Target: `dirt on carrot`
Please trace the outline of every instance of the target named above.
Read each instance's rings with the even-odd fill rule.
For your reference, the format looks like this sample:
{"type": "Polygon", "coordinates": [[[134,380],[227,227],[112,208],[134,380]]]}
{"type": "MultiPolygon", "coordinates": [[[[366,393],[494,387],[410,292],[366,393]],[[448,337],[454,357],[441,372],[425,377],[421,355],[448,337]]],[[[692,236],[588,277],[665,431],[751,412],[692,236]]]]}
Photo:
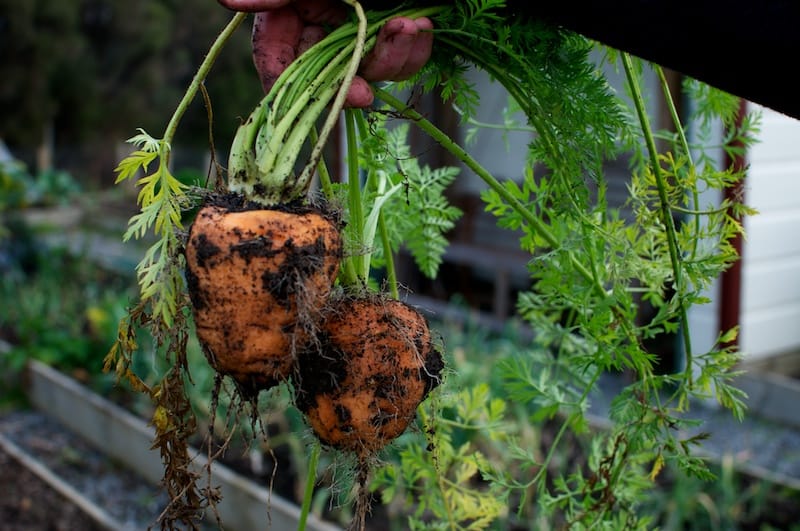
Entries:
{"type": "Polygon", "coordinates": [[[245,393],[251,396],[284,380],[291,375],[298,352],[314,334],[321,310],[325,304],[337,274],[342,253],[342,243],[336,215],[308,205],[284,205],[266,208],[234,194],[213,197],[200,209],[191,227],[186,248],[186,279],[193,309],[197,335],[211,364],[218,372],[231,376],[245,393]]]}
{"type": "Polygon", "coordinates": [[[406,430],[415,415],[416,409],[432,388],[439,384],[443,363],[440,351],[434,344],[426,319],[412,307],[400,301],[377,294],[355,296],[337,292],[329,307],[331,312],[321,327],[317,343],[300,353],[298,359],[297,406],[306,416],[314,432],[322,443],[338,449],[353,452],[361,458],[375,453],[406,430]]]}

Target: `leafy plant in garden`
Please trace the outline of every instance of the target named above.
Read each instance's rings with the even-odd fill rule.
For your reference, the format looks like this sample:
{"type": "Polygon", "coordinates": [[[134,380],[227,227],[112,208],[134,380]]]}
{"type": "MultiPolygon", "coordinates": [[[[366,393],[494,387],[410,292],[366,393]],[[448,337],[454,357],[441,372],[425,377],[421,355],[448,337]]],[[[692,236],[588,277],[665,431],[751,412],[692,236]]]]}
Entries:
{"type": "MultiPolygon", "coordinates": [[[[553,517],[559,511],[571,525],[587,525],[622,518],[626,527],[645,525],[637,516],[636,508],[642,492],[668,461],[701,478],[711,477],[703,461],[691,453],[702,437],[679,438],[680,428],[692,424],[684,415],[692,399],[714,393],[720,402],[740,416],[743,412],[742,394],[728,383],[738,357],[728,345],[735,336],[735,330],[722,334],[713,352],[694,355],[689,337],[683,339],[687,363],[683,373],[661,376],[652,373],[653,357],[643,346],[643,340],[666,331],[685,330],[687,308],[705,302],[704,289],[737,257],[729,242],[741,232],[740,218],[753,212],[737,202],[725,202],[722,207],[698,205],[699,190],[720,189],[735,185],[742,175],[731,169],[719,171],[708,165],[700,169],[691,162],[692,150],[682,135],[675,138],[674,153],[656,154],[646,116],[641,109],[643,139],[634,169],[629,206],[635,216],[629,220],[607,206],[602,178],[594,182],[595,195],[549,172],[537,177],[528,169],[521,184],[488,182],[490,188],[483,196],[489,210],[496,215],[501,226],[522,231],[521,247],[533,255],[530,267],[533,289],[519,296],[518,312],[535,329],[537,341],[548,348],[536,355],[526,351],[520,357],[501,364],[504,380],[503,391],[509,399],[535,405],[531,421],[558,414],[562,420],[556,443],[566,431],[583,432],[591,393],[601,376],[608,371],[632,371],[636,380],[616,398],[610,415],[615,427],[608,435],[597,434],[588,463],[588,471],[553,477],[553,483],[546,482],[551,453],[541,460],[511,443],[508,454],[520,457],[519,468],[540,470],[530,479],[510,481],[497,474],[491,482],[522,493],[537,485],[540,509],[553,517]],[[654,319],[639,325],[637,297],[652,303],[658,310],[654,319]],[[675,219],[688,216],[688,221],[677,225],[675,219]]],[[[639,82],[629,58],[624,63],[635,94],[639,82]]],[[[752,134],[753,121],[748,121],[732,140],[752,134]]]]}
{"type": "Polygon", "coordinates": [[[81,188],[74,178],[68,172],[61,170],[48,170],[32,175],[24,163],[16,160],[0,161],[0,243],[7,239],[16,239],[12,233],[17,232],[23,235],[28,231],[20,214],[30,207],[44,207],[63,203],[78,196],[81,188]]]}
{"type": "Polygon", "coordinates": [[[420,444],[419,437],[399,441],[397,451],[399,465],[381,467],[372,488],[379,489],[386,504],[399,498],[409,504],[408,523],[412,529],[430,528],[439,529],[484,529],[508,512],[507,492],[497,483],[481,488],[472,486],[480,483],[479,477],[489,474],[492,466],[486,455],[470,441],[470,431],[492,431],[498,439],[505,438],[503,434],[509,427],[505,419],[506,402],[499,398],[491,398],[488,385],[484,383],[460,392],[454,392],[432,402],[440,411],[421,411],[420,420],[425,429],[428,445],[420,444]]]}
{"type": "MultiPolygon", "coordinates": [[[[298,405],[321,440],[357,455],[361,490],[366,488],[371,456],[407,427],[417,405],[437,382],[441,363],[424,318],[416,310],[398,301],[363,292],[370,264],[360,261],[354,276],[341,278],[346,289],[329,298],[341,255],[336,215],[310,206],[307,195],[312,175],[369,37],[371,43],[385,18],[369,26],[358,3],[353,4],[360,23],[333,32],[287,70],[240,129],[232,146],[226,196],[205,195],[185,243],[178,238],[182,203],[188,199],[187,189],[169,173],[170,140],[181,116],[225,40],[243,19],[238,14],[221,34],[167,128],[164,140],[155,139],[143,133],[131,141],[144,147],[119,164],[120,180],[129,179],[155,161],[158,171],[139,179],[141,213],[133,217],[126,237],[143,237],[151,228],[158,238],[137,268],[143,300],[120,325],[119,339],[106,358],[106,367],[152,397],[158,403],[152,420],[157,429],[156,443],[165,458],[165,484],[173,502],[162,524],[191,520],[199,509],[215,502],[211,487],[198,491],[195,475],[188,468],[186,438],[195,426],[181,376],[186,370],[187,308],[178,283],[183,261],[194,321],[207,358],[220,375],[235,378],[242,399],[257,408],[257,393],[294,377],[298,405]],[[175,355],[174,368],[159,384],[149,386],[130,370],[137,345],[131,331],[138,325],[149,325],[159,344],[175,355]],[[327,102],[334,106],[313,147],[310,161],[298,176],[293,174],[294,162],[327,102]],[[375,363],[356,364],[348,358],[378,356],[375,363]],[[370,382],[375,378],[386,382],[377,391],[370,382]],[[373,392],[375,401],[362,403],[373,392]]],[[[360,210],[358,180],[350,180],[352,212],[360,210]]],[[[369,497],[361,495],[355,521],[364,520],[369,497]]]]}
{"type": "Polygon", "coordinates": [[[767,530],[778,529],[797,529],[796,518],[783,508],[797,502],[797,491],[780,494],[781,488],[767,481],[752,478],[737,471],[736,460],[733,455],[725,454],[720,463],[712,467],[716,477],[713,481],[706,481],[666,469],[661,480],[662,489],[644,503],[643,511],[653,515],[654,523],[664,530],[684,529],[688,526],[698,530],[721,529],[741,529],[751,527],[767,530]],[[785,496],[785,501],[773,504],[785,496]]]}
{"type": "Polygon", "coordinates": [[[5,242],[0,251],[8,261],[1,264],[0,299],[17,303],[3,304],[0,310],[0,338],[7,342],[8,348],[1,354],[0,367],[9,375],[19,376],[27,360],[34,358],[74,374],[82,379],[98,375],[100,362],[107,349],[107,342],[133,293],[124,279],[98,266],[87,265],[84,257],[64,248],[48,248],[38,241],[22,242],[20,231],[16,230],[14,240],[5,242]],[[31,256],[19,256],[14,247],[31,245],[31,256]]]}
{"type": "MultiPolygon", "coordinates": [[[[353,256],[353,268],[364,282],[370,279],[370,267],[385,268],[391,284],[395,284],[392,256],[403,246],[410,251],[421,272],[429,277],[435,277],[447,244],[446,236],[462,213],[459,209],[449,204],[444,192],[460,172],[456,167],[433,168],[420,164],[412,154],[408,139],[409,125],[403,123],[389,129],[386,115],[375,114],[367,121],[362,115],[354,126],[351,152],[358,153],[357,161],[353,159],[351,167],[360,169],[362,175],[355,174],[346,185],[334,185],[331,194],[343,201],[350,201],[348,215],[363,212],[363,220],[347,224],[345,229],[350,245],[348,253],[353,256]],[[357,193],[350,189],[353,182],[359,186],[357,193]]],[[[350,264],[345,264],[345,272],[350,264]]]]}
{"type": "MultiPolygon", "coordinates": [[[[737,256],[730,242],[742,232],[740,218],[753,212],[734,200],[715,206],[700,204],[701,191],[727,189],[742,179],[737,168],[718,170],[688,141],[668,90],[664,93],[676,134],[653,132],[641,92],[642,67],[625,54],[609,55],[625,71],[632,109],[619,100],[588,55],[594,44],[577,35],[531,21],[503,18],[501,0],[467,0],[451,5],[364,13],[356,2],[348,1],[358,15],[293,62],[239,130],[230,153],[225,204],[210,192],[186,187],[169,173],[170,146],[183,111],[243,15],[236,15],[215,43],[160,140],[143,133],[131,139],[140,149],[119,165],[120,180],[139,177],[141,213],[133,217],[126,238],[155,234],[156,240],[138,267],[142,301],[121,324],[119,340],[107,357],[107,366],[152,396],[157,405],[154,421],[166,463],[165,479],[176,506],[163,522],[190,521],[197,509],[217,501],[212,488],[199,489],[187,468],[186,439],[195,425],[187,395],[186,343],[192,319],[208,360],[220,375],[235,379],[244,400],[257,409],[259,391],[287,382],[315,434],[328,448],[354,455],[357,461],[354,527],[364,527],[370,475],[380,454],[397,450],[395,465],[379,469],[374,483],[387,499],[397,492],[414,500],[409,522],[416,528],[486,528],[503,519],[527,517],[576,527],[646,527],[649,518],[639,513],[642,495],[668,464],[705,479],[711,472],[692,451],[703,436],[682,436],[692,399],[713,396],[737,415],[743,414],[742,394],[729,384],[738,355],[729,345],[736,331],[724,331],[711,352],[695,352],[688,331],[688,308],[706,302],[705,289],[737,256]],[[458,175],[455,168],[430,168],[417,163],[407,143],[408,125],[390,128],[387,116],[409,119],[489,185],[482,199],[501,227],[521,232],[520,247],[530,254],[531,289],[519,296],[517,313],[536,334],[533,344],[521,343],[495,365],[489,382],[474,382],[456,393],[448,385],[416,410],[429,449],[395,439],[414,421],[414,409],[442,379],[440,350],[421,315],[400,302],[393,255],[402,245],[410,250],[423,274],[435,276],[458,210],[447,204],[443,192],[458,175]],[[320,155],[360,58],[374,43],[379,26],[399,14],[434,18],[437,55],[412,83],[437,91],[470,121],[480,98],[463,75],[470,67],[482,68],[505,89],[534,132],[521,182],[499,182],[450,137],[383,86],[374,90],[385,106],[370,112],[346,110],[347,175],[336,184],[320,155]],[[330,227],[313,242],[279,238],[298,223],[273,231],[265,220],[238,225],[218,213],[224,205],[236,219],[255,219],[259,209],[296,217],[327,201],[342,208],[344,255],[326,235],[341,228],[327,215],[330,227]],[[134,325],[147,325],[173,367],[157,385],[147,385],[131,369],[136,349],[134,325]],[[612,401],[610,430],[587,435],[589,403],[603,375],[625,371],[632,382],[612,401]],[[681,331],[685,367],[672,374],[657,374],[645,341],[661,333],[681,331]],[[609,206],[603,163],[625,151],[632,153],[630,196],[624,210],[609,206]],[[555,465],[570,437],[588,438],[584,459],[567,470],[555,465]],[[546,448],[531,450],[531,426],[557,426],[546,448]],[[187,240],[181,213],[201,202],[204,208],[194,221],[187,240]],[[274,350],[260,352],[261,333],[276,323],[274,350]],[[308,195],[313,172],[318,172],[323,200],[308,195]],[[230,262],[239,275],[215,276],[214,269],[230,262]],[[305,167],[294,173],[304,145],[312,147],[305,167]],[[653,318],[640,322],[642,301],[656,309],[653,318]],[[238,300],[251,321],[234,325],[238,300]],[[315,123],[329,103],[332,109],[318,134],[315,123]],[[271,301],[269,315],[258,321],[264,300],[271,301]],[[262,371],[263,358],[280,354],[280,371],[272,358],[262,371]],[[667,139],[669,149],[658,152],[655,138],[667,139]],[[243,238],[231,244],[219,233],[243,238]]],[[[694,87],[703,126],[712,112],[730,124],[737,101],[694,87]]],[[[726,146],[746,146],[757,122],[748,120],[725,139],[726,146]]],[[[313,445],[302,518],[308,514],[320,445],[313,445]]],[[[446,379],[455,383],[462,375],[453,367],[446,379]]]]}

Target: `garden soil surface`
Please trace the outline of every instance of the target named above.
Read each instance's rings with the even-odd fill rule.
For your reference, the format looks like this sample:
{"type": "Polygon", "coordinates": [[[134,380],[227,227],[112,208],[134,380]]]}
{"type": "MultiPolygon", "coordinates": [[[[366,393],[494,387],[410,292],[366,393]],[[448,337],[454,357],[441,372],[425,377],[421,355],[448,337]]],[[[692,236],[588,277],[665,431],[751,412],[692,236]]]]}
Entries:
{"type": "MultiPolygon", "coordinates": [[[[155,523],[158,516],[166,505],[166,496],[158,488],[105,455],[49,417],[38,411],[21,410],[0,414],[0,431],[6,439],[46,467],[58,477],[99,507],[120,524],[121,531],[146,529],[155,523]]],[[[80,530],[93,531],[100,528],[70,500],[65,497],[7,453],[0,450],[0,531],[41,531],[80,530]]]]}
{"type": "Polygon", "coordinates": [[[0,531],[69,531],[78,530],[93,531],[101,529],[74,504],[63,496],[8,454],[0,450],[0,484],[2,492],[0,499],[0,531]]]}

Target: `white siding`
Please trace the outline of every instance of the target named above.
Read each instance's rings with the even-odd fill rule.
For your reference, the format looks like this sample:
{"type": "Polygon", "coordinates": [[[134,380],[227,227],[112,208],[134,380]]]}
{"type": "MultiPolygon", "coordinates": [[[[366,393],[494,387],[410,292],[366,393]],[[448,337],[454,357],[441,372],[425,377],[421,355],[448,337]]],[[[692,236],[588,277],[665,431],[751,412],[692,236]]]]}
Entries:
{"type": "Polygon", "coordinates": [[[800,122],[766,109],[759,109],[763,112],[762,127],[758,142],[748,153],[748,167],[745,202],[759,211],[757,215],[744,220],[747,237],[744,245],[742,266],[741,349],[751,359],[800,349],[800,122]]]}
{"type": "MultiPolygon", "coordinates": [[[[480,128],[468,144],[464,141],[467,131],[473,127],[465,124],[462,128],[461,144],[465,146],[472,157],[494,176],[500,180],[511,179],[520,181],[527,165],[528,146],[533,138],[533,134],[525,131],[503,131],[499,129],[480,128]]],[[[472,69],[466,76],[481,96],[480,105],[476,110],[474,118],[480,122],[497,125],[503,124],[509,97],[507,92],[499,83],[492,81],[484,71],[472,69]]],[[[454,188],[461,192],[472,193],[479,193],[487,188],[486,184],[469,169],[464,166],[462,170],[462,177],[454,183],[454,188]]],[[[524,114],[520,113],[515,117],[520,124],[525,125],[524,114]]]]}

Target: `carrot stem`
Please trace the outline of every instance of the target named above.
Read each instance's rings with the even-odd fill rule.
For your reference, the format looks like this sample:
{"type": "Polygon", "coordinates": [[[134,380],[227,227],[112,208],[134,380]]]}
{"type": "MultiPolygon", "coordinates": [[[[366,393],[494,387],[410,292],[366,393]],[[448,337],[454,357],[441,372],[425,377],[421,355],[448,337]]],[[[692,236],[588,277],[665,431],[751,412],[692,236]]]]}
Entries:
{"type": "Polygon", "coordinates": [[[622,54],[622,61],[628,83],[649,154],[651,167],[655,181],[658,194],[662,218],[665,229],[669,254],[673,273],[673,280],[677,296],[678,311],[682,332],[684,354],[686,359],[685,376],[689,389],[693,386],[692,347],[688,324],[688,314],[683,296],[685,292],[685,285],[683,277],[683,266],[680,255],[681,251],[678,241],[676,225],[671,211],[666,189],[667,185],[659,161],[658,154],[639,82],[634,74],[632,60],[629,54],[622,54]]]}
{"type": "MultiPolygon", "coordinates": [[[[320,183],[323,194],[328,201],[332,200],[335,194],[330,172],[323,157],[320,157],[317,167],[320,183]]],[[[310,131],[310,138],[312,142],[316,143],[319,137],[316,128],[312,128],[310,131]]]]}
{"type": "Polygon", "coordinates": [[[301,512],[298,523],[297,531],[304,531],[306,527],[312,501],[318,464],[321,450],[320,444],[313,444],[309,460],[303,499],[301,508],[301,512]]]}
{"type": "Polygon", "coordinates": [[[378,226],[384,252],[385,265],[387,276],[387,281],[389,285],[389,290],[393,298],[399,299],[399,290],[395,266],[388,231],[382,211],[378,216],[378,226]]]}
{"type": "MultiPolygon", "coordinates": [[[[520,215],[541,238],[553,249],[558,249],[561,244],[557,236],[544,221],[530,211],[499,181],[458,144],[418,112],[388,92],[374,85],[374,94],[402,116],[410,120],[444,148],[472,170],[516,212],[520,215]]],[[[606,288],[574,254],[570,254],[569,258],[577,273],[591,283],[595,293],[600,299],[610,300],[610,294],[606,292],[606,288]]],[[[637,340],[625,320],[621,319],[619,324],[623,327],[623,332],[633,341],[637,340]]],[[[614,311],[619,315],[623,311],[618,308],[614,311]]]]}
{"type": "Polygon", "coordinates": [[[309,162],[303,170],[298,180],[301,183],[311,180],[311,176],[322,154],[322,150],[329,135],[336,123],[339,114],[344,105],[348,90],[356,73],[361,59],[363,55],[367,33],[367,19],[363,9],[359,2],[355,0],[345,0],[345,2],[353,7],[356,12],[358,19],[357,34],[351,59],[347,65],[342,82],[331,106],[330,112],[324,123],[318,140],[313,147],[309,162]]]}
{"type": "Polygon", "coordinates": [[[173,114],[165,130],[163,140],[166,145],[170,144],[174,136],[181,119],[199,90],[200,86],[207,76],[220,53],[231,36],[236,30],[247,15],[247,13],[237,13],[225,27],[213,43],[201,64],[173,114]]]}
{"type": "MultiPolygon", "coordinates": [[[[356,242],[360,247],[363,243],[362,238],[364,224],[364,217],[358,159],[358,142],[355,123],[355,111],[348,108],[345,112],[346,142],[347,146],[348,176],[348,202],[350,218],[348,222],[357,237],[356,242]]],[[[351,257],[354,264],[356,277],[366,285],[369,270],[368,261],[366,265],[360,252],[364,249],[358,249],[359,255],[351,257]]]]}
{"type": "Polygon", "coordinates": [[[358,14],[358,23],[347,23],[340,26],[290,64],[246,121],[239,128],[231,146],[228,169],[228,187],[231,191],[244,193],[249,198],[265,204],[288,202],[302,197],[307,191],[327,136],[334,126],[361,57],[374,46],[380,27],[390,18],[396,16],[420,17],[432,15],[442,11],[444,7],[400,9],[377,13],[378,19],[372,22],[368,21],[362,7],[356,0],[344,0],[358,14]],[[294,176],[295,165],[309,131],[323,111],[331,104],[331,109],[312,149],[309,160],[298,177],[294,176]]]}

